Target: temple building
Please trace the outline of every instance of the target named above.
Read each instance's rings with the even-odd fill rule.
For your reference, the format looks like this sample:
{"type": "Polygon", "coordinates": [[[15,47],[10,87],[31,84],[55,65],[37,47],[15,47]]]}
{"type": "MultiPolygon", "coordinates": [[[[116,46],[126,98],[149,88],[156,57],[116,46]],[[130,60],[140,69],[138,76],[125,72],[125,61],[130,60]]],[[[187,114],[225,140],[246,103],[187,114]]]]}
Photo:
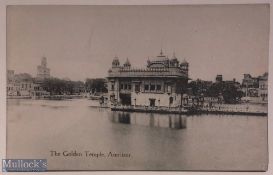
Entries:
{"type": "Polygon", "coordinates": [[[38,79],[42,79],[49,78],[50,76],[50,70],[51,69],[47,68],[47,58],[45,57],[43,57],[41,61],[41,65],[38,65],[37,68],[37,77],[38,79]]]}
{"type": "Polygon", "coordinates": [[[188,80],[188,70],[189,66],[188,62],[184,61],[180,63],[174,54],[171,59],[167,56],[161,51],[159,55],[155,59],[151,60],[148,59],[146,67],[141,69],[133,68],[132,67],[127,57],[126,61],[122,66],[118,58],[119,57],[115,57],[112,63],[112,68],[108,72],[108,98],[112,105],[146,106],[157,107],[161,106],[166,107],[178,107],[183,105],[184,101],[182,97],[185,92],[186,92],[188,80]]]}

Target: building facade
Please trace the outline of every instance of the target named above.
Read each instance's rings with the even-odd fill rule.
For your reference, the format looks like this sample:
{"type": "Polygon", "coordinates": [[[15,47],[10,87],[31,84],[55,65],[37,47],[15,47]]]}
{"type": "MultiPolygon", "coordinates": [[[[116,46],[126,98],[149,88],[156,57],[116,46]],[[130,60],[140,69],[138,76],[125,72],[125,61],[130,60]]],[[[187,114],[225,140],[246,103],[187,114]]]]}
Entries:
{"type": "Polygon", "coordinates": [[[188,70],[189,64],[184,60],[181,64],[175,56],[175,55],[170,59],[162,52],[153,60],[148,59],[146,68],[140,69],[132,68],[128,58],[122,66],[119,61],[119,60],[116,56],[112,63],[112,68],[108,72],[108,98],[111,104],[118,105],[143,106],[149,106],[153,107],[157,106],[172,107],[177,107],[183,105],[183,93],[186,91],[188,79],[188,70]]]}
{"type": "Polygon", "coordinates": [[[28,98],[35,96],[46,96],[50,94],[42,88],[40,84],[32,82],[26,81],[19,82],[15,81],[13,82],[9,82],[7,85],[7,96],[10,97],[30,97],[28,98]]]}
{"type": "Polygon", "coordinates": [[[30,75],[24,73],[22,74],[15,74],[15,71],[13,70],[7,70],[7,94],[8,98],[16,97],[20,98],[21,97],[28,97],[30,98],[34,96],[45,96],[50,94],[44,90],[40,84],[36,82],[30,77],[29,78],[30,75]]]}
{"type": "Polygon", "coordinates": [[[242,89],[246,97],[258,97],[259,80],[259,78],[257,77],[253,77],[249,74],[244,74],[244,77],[242,83],[242,89]]]}
{"type": "Polygon", "coordinates": [[[261,99],[263,102],[267,102],[268,100],[268,74],[267,72],[265,73],[261,76],[259,78],[259,85],[258,94],[261,99]]]}
{"type": "Polygon", "coordinates": [[[41,65],[38,65],[37,68],[37,78],[40,79],[50,78],[50,70],[47,66],[47,58],[45,57],[43,57],[41,61],[41,65]]]}
{"type": "Polygon", "coordinates": [[[7,83],[11,82],[15,80],[15,71],[13,70],[7,70],[7,83]]]}
{"type": "Polygon", "coordinates": [[[263,75],[255,77],[253,77],[249,74],[244,74],[244,78],[242,84],[242,89],[245,94],[245,96],[249,102],[250,101],[256,103],[267,103],[268,99],[268,74],[266,71],[263,75]]]}

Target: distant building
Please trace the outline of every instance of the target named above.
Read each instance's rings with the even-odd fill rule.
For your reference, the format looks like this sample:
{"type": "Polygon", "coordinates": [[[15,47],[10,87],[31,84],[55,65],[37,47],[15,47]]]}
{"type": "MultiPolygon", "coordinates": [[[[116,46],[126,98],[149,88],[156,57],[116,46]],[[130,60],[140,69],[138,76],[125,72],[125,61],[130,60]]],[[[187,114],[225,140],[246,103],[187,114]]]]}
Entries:
{"type": "Polygon", "coordinates": [[[44,90],[41,86],[42,85],[32,82],[25,81],[21,82],[18,82],[14,81],[16,82],[11,82],[7,84],[7,96],[10,97],[29,97],[36,96],[49,95],[49,93],[44,90]]]}
{"type": "Polygon", "coordinates": [[[112,104],[122,105],[143,106],[149,106],[154,107],[154,106],[177,107],[182,105],[183,101],[183,91],[187,89],[189,63],[184,60],[181,64],[174,54],[170,60],[162,51],[155,59],[151,60],[148,59],[146,68],[137,69],[132,67],[128,59],[126,61],[122,66],[120,63],[118,57],[115,57],[112,63],[112,67],[108,73],[108,90],[109,98],[112,104]]]}
{"type": "Polygon", "coordinates": [[[227,80],[223,81],[226,87],[227,86],[233,86],[237,88],[239,90],[241,90],[241,84],[239,82],[238,83],[234,77],[233,80],[227,80]]]}
{"type": "Polygon", "coordinates": [[[30,96],[33,98],[38,98],[46,96],[48,96],[51,94],[45,90],[44,89],[41,85],[37,83],[33,83],[32,88],[30,91],[30,96]]]}
{"type": "Polygon", "coordinates": [[[9,83],[10,82],[15,81],[15,71],[13,70],[7,70],[7,82],[9,83]]]}
{"type": "Polygon", "coordinates": [[[258,94],[262,101],[268,101],[268,74],[267,72],[265,73],[261,76],[259,76],[259,85],[258,94]]]}
{"type": "Polygon", "coordinates": [[[37,77],[38,79],[42,79],[49,78],[50,76],[50,70],[51,69],[47,68],[47,58],[45,57],[43,57],[41,61],[41,65],[38,65],[37,68],[37,77]]]}
{"type": "Polygon", "coordinates": [[[36,95],[36,96],[43,95],[49,95],[41,86],[41,85],[36,83],[29,74],[25,73],[15,74],[15,71],[13,70],[8,70],[7,73],[7,94],[8,98],[16,97],[20,98],[21,97],[29,97],[36,95]]]}
{"type": "Polygon", "coordinates": [[[216,78],[216,83],[222,83],[223,85],[223,87],[227,87],[230,86],[228,87],[233,86],[235,87],[239,90],[241,90],[241,84],[239,82],[238,83],[234,77],[232,80],[223,80],[223,76],[221,75],[217,75],[216,78]]]}
{"type": "Polygon", "coordinates": [[[245,95],[245,99],[250,102],[259,103],[267,103],[268,99],[268,73],[266,72],[261,76],[253,77],[249,74],[244,74],[244,78],[242,84],[242,89],[245,95]]]}
{"type": "Polygon", "coordinates": [[[244,77],[242,83],[242,89],[246,97],[258,97],[259,95],[258,90],[259,92],[259,80],[260,80],[259,76],[257,77],[253,77],[249,74],[244,74],[244,77]]]}
{"type": "Polygon", "coordinates": [[[8,82],[7,85],[7,96],[17,96],[21,95],[20,90],[20,86],[21,88],[20,83],[12,82],[8,82]]]}
{"type": "Polygon", "coordinates": [[[253,77],[249,74],[244,74],[244,77],[242,83],[242,91],[243,91],[245,96],[248,97],[258,97],[259,80],[259,78],[257,77],[253,77]]]}
{"type": "Polygon", "coordinates": [[[244,77],[242,83],[242,87],[251,88],[258,88],[259,86],[259,78],[257,77],[253,77],[249,74],[244,74],[244,77]]]}
{"type": "Polygon", "coordinates": [[[222,75],[217,75],[216,78],[216,83],[222,82],[223,80],[223,79],[222,75]]]}

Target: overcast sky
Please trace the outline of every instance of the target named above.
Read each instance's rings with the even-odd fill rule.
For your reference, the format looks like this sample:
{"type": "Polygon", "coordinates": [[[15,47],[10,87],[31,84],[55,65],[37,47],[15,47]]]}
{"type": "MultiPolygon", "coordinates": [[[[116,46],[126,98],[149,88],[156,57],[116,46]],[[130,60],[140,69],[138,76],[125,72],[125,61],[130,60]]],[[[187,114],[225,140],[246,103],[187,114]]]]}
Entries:
{"type": "Polygon", "coordinates": [[[244,73],[249,73],[256,76],[268,71],[269,27],[269,5],[220,5],[186,6],[178,6],[8,6],[7,11],[7,68],[12,69],[19,73],[29,73],[36,77],[36,67],[40,62],[43,56],[47,57],[52,76],[62,78],[67,77],[73,80],[83,80],[87,78],[105,77],[115,54],[123,64],[128,56],[133,67],[145,67],[148,56],[152,58],[159,54],[161,48],[170,58],[175,50],[176,57],[182,61],[184,57],[190,64],[189,71],[190,78],[194,79],[199,78],[206,80],[214,80],[217,74],[222,74],[225,81],[234,78],[240,81],[244,73]]]}

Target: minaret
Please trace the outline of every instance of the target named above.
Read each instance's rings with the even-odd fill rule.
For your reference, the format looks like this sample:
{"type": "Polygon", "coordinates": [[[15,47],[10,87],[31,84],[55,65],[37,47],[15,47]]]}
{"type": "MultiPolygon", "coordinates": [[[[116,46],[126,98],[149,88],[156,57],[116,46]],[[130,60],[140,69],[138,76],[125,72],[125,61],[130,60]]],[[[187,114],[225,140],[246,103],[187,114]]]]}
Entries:
{"type": "Polygon", "coordinates": [[[112,62],[112,68],[115,68],[120,66],[119,58],[116,56],[115,56],[112,62]]]}
{"type": "Polygon", "coordinates": [[[189,65],[189,63],[184,59],[182,63],[180,65],[181,69],[188,75],[189,65]]]}
{"type": "Polygon", "coordinates": [[[47,59],[46,57],[42,57],[41,61],[41,65],[38,65],[37,68],[37,78],[43,79],[48,78],[50,78],[50,70],[51,69],[47,68],[47,59]]]}
{"type": "Polygon", "coordinates": [[[160,57],[161,56],[163,56],[163,52],[161,47],[160,57]]]}
{"type": "Polygon", "coordinates": [[[148,67],[149,67],[151,63],[149,56],[148,55],[147,66],[148,67]]]}
{"type": "Polygon", "coordinates": [[[131,65],[129,61],[128,56],[125,63],[124,62],[124,67],[129,68],[131,67],[131,65]]]}
{"type": "Polygon", "coordinates": [[[175,51],[173,53],[173,57],[171,58],[175,59],[176,58],[175,51]]]}
{"type": "Polygon", "coordinates": [[[42,57],[41,65],[44,67],[47,67],[47,58],[46,57],[42,57]]]}

